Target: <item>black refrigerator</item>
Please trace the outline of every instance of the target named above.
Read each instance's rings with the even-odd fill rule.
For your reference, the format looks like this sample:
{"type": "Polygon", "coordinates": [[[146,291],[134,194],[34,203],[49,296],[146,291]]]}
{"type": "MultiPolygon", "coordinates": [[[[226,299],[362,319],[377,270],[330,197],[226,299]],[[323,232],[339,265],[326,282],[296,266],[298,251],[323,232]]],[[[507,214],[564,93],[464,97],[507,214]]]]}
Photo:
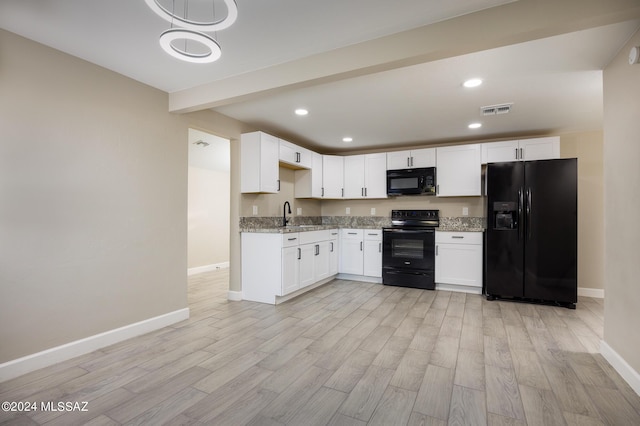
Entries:
{"type": "Polygon", "coordinates": [[[486,170],[487,200],[487,224],[485,252],[485,292],[489,301],[498,298],[513,298],[525,301],[554,303],[574,309],[577,301],[577,159],[564,159],[497,163],[489,163],[486,170]]]}

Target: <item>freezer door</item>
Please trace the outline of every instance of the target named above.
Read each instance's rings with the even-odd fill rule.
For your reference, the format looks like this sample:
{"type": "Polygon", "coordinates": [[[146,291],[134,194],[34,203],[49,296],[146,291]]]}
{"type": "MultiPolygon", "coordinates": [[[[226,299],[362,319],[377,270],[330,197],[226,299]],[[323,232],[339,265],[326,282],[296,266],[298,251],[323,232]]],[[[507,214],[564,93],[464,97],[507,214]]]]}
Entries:
{"type": "Polygon", "coordinates": [[[522,212],[523,202],[523,189],[524,163],[520,162],[488,163],[486,175],[487,183],[487,224],[485,254],[485,293],[489,295],[508,297],[523,297],[523,268],[524,256],[522,212]]]}
{"type": "Polygon", "coordinates": [[[525,162],[525,218],[524,222],[525,260],[524,296],[530,298],[569,303],[575,303],[577,299],[577,159],[557,159],[525,162]]]}

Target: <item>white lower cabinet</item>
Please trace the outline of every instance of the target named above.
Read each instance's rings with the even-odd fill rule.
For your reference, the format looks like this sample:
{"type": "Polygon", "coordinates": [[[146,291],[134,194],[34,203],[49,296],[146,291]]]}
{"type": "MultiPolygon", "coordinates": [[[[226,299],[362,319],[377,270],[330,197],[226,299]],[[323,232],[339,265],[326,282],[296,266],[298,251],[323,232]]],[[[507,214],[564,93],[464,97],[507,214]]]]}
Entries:
{"type": "Polygon", "coordinates": [[[471,292],[481,294],[482,288],[483,232],[444,232],[436,231],[435,281],[439,287],[446,290],[471,292]]]}
{"type": "Polygon", "coordinates": [[[297,233],[280,234],[276,233],[241,233],[242,271],[242,287],[243,299],[266,303],[275,304],[278,297],[285,296],[337,274],[337,266],[332,273],[331,264],[332,260],[337,264],[337,230],[323,230],[297,233]]]}
{"type": "Polygon", "coordinates": [[[371,277],[382,277],[382,230],[342,229],[340,236],[340,263],[339,272],[345,274],[370,276],[371,277]]]}
{"type": "Polygon", "coordinates": [[[339,234],[338,230],[331,230],[330,232],[331,236],[329,242],[329,276],[336,275],[338,273],[339,257],[339,234]]]}

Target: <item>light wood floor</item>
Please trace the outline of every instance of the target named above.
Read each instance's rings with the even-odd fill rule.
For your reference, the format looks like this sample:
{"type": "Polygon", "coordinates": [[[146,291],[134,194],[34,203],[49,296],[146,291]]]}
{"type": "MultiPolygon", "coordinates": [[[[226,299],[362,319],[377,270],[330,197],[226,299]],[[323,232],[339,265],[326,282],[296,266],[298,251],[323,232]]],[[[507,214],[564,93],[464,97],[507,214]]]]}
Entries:
{"type": "Polygon", "coordinates": [[[89,401],[86,413],[36,412],[26,414],[0,413],[0,422],[9,424],[90,425],[142,424],[285,425],[601,425],[640,425],[640,398],[597,352],[602,333],[603,301],[580,297],[577,310],[504,302],[490,302],[479,296],[459,293],[426,291],[339,280],[276,307],[250,302],[227,302],[226,297],[228,274],[223,270],[190,278],[190,320],[0,384],[0,401],[89,401]]]}

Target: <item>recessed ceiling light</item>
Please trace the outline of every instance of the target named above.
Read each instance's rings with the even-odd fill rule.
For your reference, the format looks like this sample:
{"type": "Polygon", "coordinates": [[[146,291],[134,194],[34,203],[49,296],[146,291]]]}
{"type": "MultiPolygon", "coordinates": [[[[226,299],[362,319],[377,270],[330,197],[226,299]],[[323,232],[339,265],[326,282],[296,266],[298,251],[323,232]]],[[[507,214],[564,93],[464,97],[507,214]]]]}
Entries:
{"type": "Polygon", "coordinates": [[[295,110],[295,114],[300,116],[304,116],[309,114],[308,110],[303,108],[299,108],[295,110]]]}
{"type": "Polygon", "coordinates": [[[353,141],[353,138],[351,137],[345,137],[341,140],[344,142],[348,143],[353,141]]]}
{"type": "Polygon", "coordinates": [[[475,122],[477,123],[472,123],[468,125],[468,128],[472,129],[476,129],[482,127],[482,125],[483,124],[475,122]]]}
{"type": "Polygon", "coordinates": [[[471,88],[479,86],[483,83],[482,79],[477,78],[473,78],[473,79],[466,80],[463,84],[463,86],[467,88],[471,88]]]}

